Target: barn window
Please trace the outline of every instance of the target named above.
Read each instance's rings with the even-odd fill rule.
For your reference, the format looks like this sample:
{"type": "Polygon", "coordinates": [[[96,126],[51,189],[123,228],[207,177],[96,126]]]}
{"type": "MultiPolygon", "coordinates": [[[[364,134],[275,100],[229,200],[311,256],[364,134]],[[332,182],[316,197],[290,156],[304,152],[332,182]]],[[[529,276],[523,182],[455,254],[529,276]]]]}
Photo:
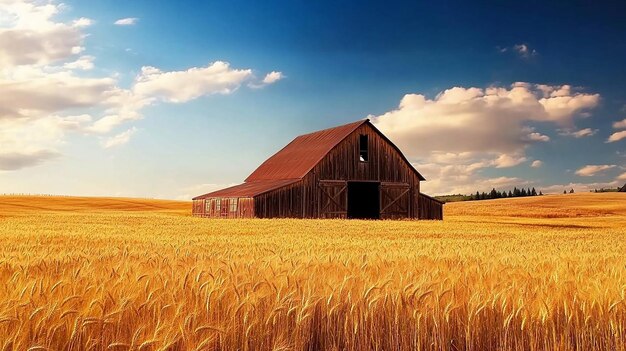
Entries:
{"type": "Polygon", "coordinates": [[[211,206],[213,201],[212,199],[209,199],[205,200],[205,213],[208,214],[211,212],[211,206]]]}
{"type": "Polygon", "coordinates": [[[369,154],[368,149],[368,136],[366,135],[360,135],[359,144],[359,160],[362,162],[367,162],[369,154]]]}
{"type": "Polygon", "coordinates": [[[237,212],[237,198],[231,198],[229,201],[230,212],[237,212]]]}
{"type": "Polygon", "coordinates": [[[215,213],[220,213],[221,211],[221,199],[217,198],[219,199],[215,199],[215,213]]]}

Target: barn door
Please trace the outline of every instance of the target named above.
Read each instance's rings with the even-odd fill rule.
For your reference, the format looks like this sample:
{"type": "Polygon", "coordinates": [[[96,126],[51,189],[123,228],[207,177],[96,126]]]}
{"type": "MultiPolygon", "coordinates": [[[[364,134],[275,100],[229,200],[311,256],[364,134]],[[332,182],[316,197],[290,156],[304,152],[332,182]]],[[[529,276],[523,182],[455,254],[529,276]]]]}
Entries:
{"type": "Polygon", "coordinates": [[[320,218],[346,218],[347,214],[347,184],[345,181],[323,180],[319,180],[319,194],[320,192],[319,211],[320,218]]]}
{"type": "Polygon", "coordinates": [[[407,218],[409,217],[411,193],[409,184],[403,183],[381,183],[380,189],[381,193],[381,209],[380,213],[382,219],[396,219],[407,218]]]}

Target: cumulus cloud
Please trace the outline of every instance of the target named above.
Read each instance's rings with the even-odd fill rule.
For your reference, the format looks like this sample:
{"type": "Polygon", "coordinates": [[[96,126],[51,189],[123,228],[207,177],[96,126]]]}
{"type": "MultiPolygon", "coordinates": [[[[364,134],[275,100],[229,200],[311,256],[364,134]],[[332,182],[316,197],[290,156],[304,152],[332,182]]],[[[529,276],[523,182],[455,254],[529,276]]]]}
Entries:
{"type": "Polygon", "coordinates": [[[626,138],[626,131],[622,131],[614,133],[608,138],[607,143],[616,142],[626,138]]]}
{"type": "Polygon", "coordinates": [[[129,129],[112,137],[109,138],[102,143],[103,148],[110,148],[122,145],[128,143],[131,137],[136,133],[137,129],[133,127],[129,129]]]}
{"type": "Polygon", "coordinates": [[[179,103],[188,101],[204,95],[219,94],[229,94],[236,90],[244,82],[252,77],[252,70],[248,69],[233,69],[227,62],[217,61],[205,67],[194,67],[184,71],[176,71],[164,72],[157,68],[149,66],[142,67],[141,72],[137,77],[133,90],[137,95],[156,97],[168,102],[179,103]]]}
{"type": "Polygon", "coordinates": [[[431,151],[458,152],[470,151],[481,152],[499,152],[506,153],[517,152],[534,141],[546,141],[550,138],[530,131],[524,124],[536,121],[546,121],[566,125],[570,124],[578,113],[596,107],[599,101],[599,95],[574,92],[567,86],[540,86],[524,83],[515,83],[510,88],[490,87],[485,89],[456,87],[443,91],[431,100],[420,94],[408,94],[403,97],[398,108],[379,116],[370,116],[374,124],[393,139],[411,157],[415,158],[428,155],[431,151]]]}
{"type": "Polygon", "coordinates": [[[68,23],[61,23],[51,20],[61,10],[61,5],[45,2],[18,1],[2,1],[0,8],[0,16],[3,20],[3,25],[0,29],[0,66],[4,68],[19,65],[45,65],[65,58],[71,55],[81,52],[84,36],[80,29],[90,25],[92,21],[86,18],[80,18],[68,23]]]}
{"type": "Polygon", "coordinates": [[[114,24],[120,26],[128,26],[135,25],[139,19],[135,17],[129,17],[127,18],[122,18],[115,21],[114,24]]]}
{"type": "Polygon", "coordinates": [[[534,168],[538,168],[542,167],[543,163],[541,160],[535,160],[531,163],[531,167],[534,168]]]}
{"type": "MultiPolygon", "coordinates": [[[[411,161],[417,164],[435,164],[476,181],[480,169],[490,167],[510,167],[526,161],[525,149],[532,144],[549,141],[550,137],[536,131],[528,125],[538,122],[546,122],[560,127],[572,125],[575,118],[598,105],[601,96],[577,91],[567,85],[555,86],[531,84],[519,82],[507,87],[492,86],[487,88],[466,87],[453,87],[442,92],[432,99],[420,94],[407,94],[401,100],[398,108],[378,116],[370,116],[372,123],[393,140],[411,161]]],[[[449,192],[453,185],[441,187],[429,181],[424,184],[424,189],[438,193],[449,192]]],[[[437,178],[440,174],[429,175],[423,172],[427,179],[437,178]]]]}
{"type": "Polygon", "coordinates": [[[587,137],[595,135],[598,131],[598,129],[584,128],[585,129],[577,130],[561,130],[559,131],[559,135],[566,136],[571,136],[575,138],[580,138],[587,137]]]}
{"type": "Polygon", "coordinates": [[[624,120],[618,121],[613,123],[613,128],[616,129],[626,129],[626,119],[622,119],[624,120]]]}
{"type": "Polygon", "coordinates": [[[617,177],[617,180],[626,180],[626,172],[625,172],[621,174],[617,177]]]}
{"type": "Polygon", "coordinates": [[[606,170],[611,169],[616,167],[616,165],[586,165],[575,172],[576,175],[587,177],[594,176],[599,173],[606,170]]]}
{"type": "MultiPolygon", "coordinates": [[[[88,35],[84,32],[94,21],[83,17],[63,22],[55,18],[64,7],[52,1],[0,0],[0,48],[0,134],[0,170],[13,170],[36,165],[58,156],[60,147],[64,144],[68,133],[95,134],[104,139],[102,146],[109,148],[127,143],[136,131],[134,127],[111,137],[106,136],[123,124],[143,118],[142,111],[146,106],[160,102],[185,102],[204,95],[233,93],[241,84],[253,80],[251,69],[233,69],[228,63],[219,61],[204,67],[193,67],[187,70],[170,72],[151,67],[145,67],[128,88],[121,87],[117,75],[99,76],[95,74],[85,75],[84,71],[95,69],[95,56],[83,54],[83,40],[88,35]]],[[[268,75],[270,81],[280,77],[274,71],[268,75]]]]}

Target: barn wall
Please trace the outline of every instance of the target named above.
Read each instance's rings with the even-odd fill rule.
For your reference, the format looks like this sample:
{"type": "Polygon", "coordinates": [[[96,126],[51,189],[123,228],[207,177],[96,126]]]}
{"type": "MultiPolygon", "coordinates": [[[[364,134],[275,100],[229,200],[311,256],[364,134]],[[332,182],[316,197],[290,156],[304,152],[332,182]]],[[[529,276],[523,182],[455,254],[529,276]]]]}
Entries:
{"type": "Polygon", "coordinates": [[[419,194],[420,207],[419,210],[419,219],[423,219],[442,220],[443,218],[443,204],[440,202],[423,194],[419,194]]]}
{"type": "Polygon", "coordinates": [[[254,197],[254,205],[256,218],[303,218],[303,209],[306,205],[304,201],[303,192],[303,188],[300,181],[263,194],[254,197]]]}
{"type": "Polygon", "coordinates": [[[252,218],[255,216],[254,205],[254,200],[251,198],[208,198],[193,201],[192,213],[194,216],[212,218],[252,218]],[[237,205],[230,206],[233,202],[237,205]]]}
{"type": "MultiPolygon", "coordinates": [[[[375,181],[384,183],[389,187],[388,194],[399,196],[403,191],[396,191],[400,187],[408,187],[408,191],[397,201],[387,208],[387,214],[381,213],[381,218],[418,218],[419,212],[419,194],[420,188],[419,179],[411,167],[407,165],[400,153],[382,137],[367,123],[358,128],[343,141],[330,151],[303,180],[303,192],[305,199],[304,217],[313,218],[323,217],[344,218],[345,214],[338,210],[337,204],[329,198],[328,194],[336,194],[342,189],[342,185],[338,183],[332,190],[324,186],[325,181],[375,181]],[[367,135],[369,145],[368,162],[359,161],[359,143],[360,135],[367,135]]],[[[386,207],[392,200],[381,195],[381,207],[386,207]]]]}

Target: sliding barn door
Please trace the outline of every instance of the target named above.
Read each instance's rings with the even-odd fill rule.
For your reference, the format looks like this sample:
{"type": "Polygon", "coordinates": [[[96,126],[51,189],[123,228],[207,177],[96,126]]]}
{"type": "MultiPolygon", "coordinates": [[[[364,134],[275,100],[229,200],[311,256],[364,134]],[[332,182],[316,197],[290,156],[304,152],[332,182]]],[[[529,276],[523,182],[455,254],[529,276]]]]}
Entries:
{"type": "Polygon", "coordinates": [[[322,180],[319,183],[319,214],[320,218],[347,218],[347,183],[344,181],[322,180]]]}
{"type": "Polygon", "coordinates": [[[411,188],[410,188],[409,184],[403,183],[381,183],[380,192],[381,212],[380,210],[381,219],[397,219],[408,218],[410,213],[411,188]]]}

